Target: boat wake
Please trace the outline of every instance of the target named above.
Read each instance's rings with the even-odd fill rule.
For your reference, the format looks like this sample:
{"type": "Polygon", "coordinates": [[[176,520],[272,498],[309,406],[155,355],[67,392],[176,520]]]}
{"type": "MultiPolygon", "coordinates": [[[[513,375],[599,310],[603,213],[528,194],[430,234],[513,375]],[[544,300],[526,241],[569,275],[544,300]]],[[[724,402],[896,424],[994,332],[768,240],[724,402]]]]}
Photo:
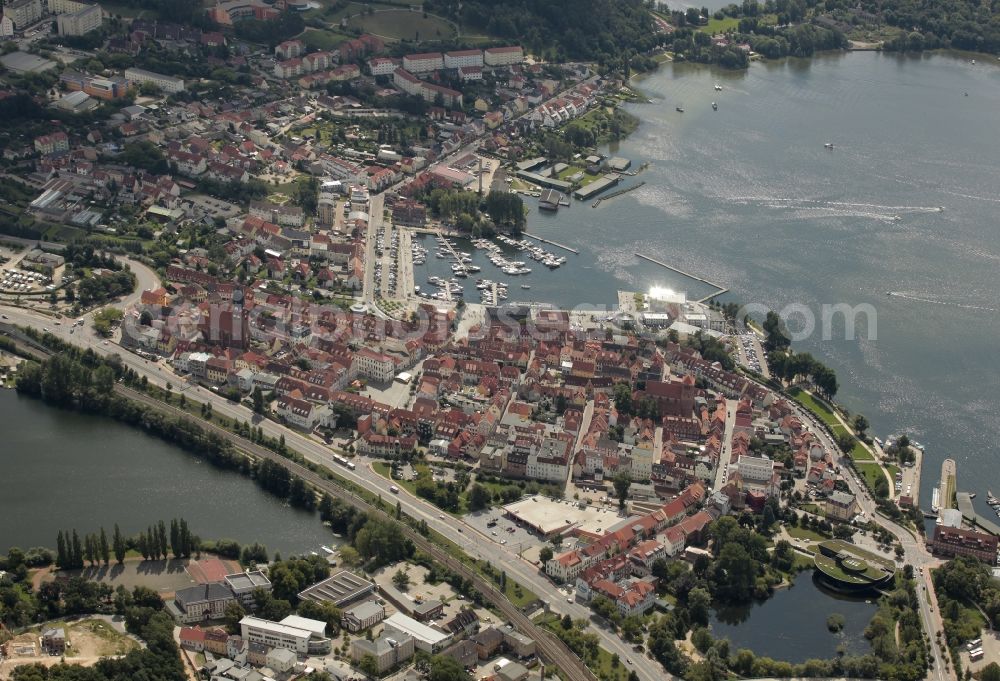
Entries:
{"type": "Polygon", "coordinates": [[[994,308],[983,306],[945,301],[925,297],[919,294],[895,291],[888,291],[887,296],[913,301],[958,308],[962,309],[992,312],[998,311],[994,308]]]}
{"type": "Polygon", "coordinates": [[[802,199],[756,196],[746,196],[742,197],[730,197],[731,201],[744,204],[755,204],[770,208],[818,213],[817,217],[825,217],[831,215],[855,216],[890,222],[901,221],[901,214],[920,214],[939,213],[945,210],[943,206],[897,206],[869,203],[834,201],[815,199],[802,199]]]}

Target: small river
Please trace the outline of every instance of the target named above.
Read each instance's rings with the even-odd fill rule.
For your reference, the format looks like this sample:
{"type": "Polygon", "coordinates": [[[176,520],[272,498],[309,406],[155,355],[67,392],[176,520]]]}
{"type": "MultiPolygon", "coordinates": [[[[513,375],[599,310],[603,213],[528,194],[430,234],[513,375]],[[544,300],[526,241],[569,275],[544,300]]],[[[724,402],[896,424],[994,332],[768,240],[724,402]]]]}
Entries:
{"type": "Polygon", "coordinates": [[[813,577],[813,571],[805,571],[796,576],[792,587],[776,591],[772,597],[763,602],[745,606],[722,608],[713,613],[710,624],[713,636],[718,639],[727,638],[730,642],[732,653],[741,648],[749,649],[758,655],[799,664],[810,659],[828,659],[836,657],[839,648],[848,654],[861,655],[871,651],[863,633],[877,609],[877,605],[862,598],[838,594],[821,587],[813,577]],[[827,627],[827,617],[835,612],[843,615],[846,624],[840,633],[831,633],[827,627]]]}
{"type": "Polygon", "coordinates": [[[183,516],[195,534],[208,539],[230,538],[245,544],[257,541],[282,554],[315,550],[335,539],[317,515],[290,508],[260,489],[253,481],[235,472],[220,470],[179,448],[112,420],[61,410],[8,390],[0,390],[0,417],[3,421],[0,443],[0,552],[5,553],[9,547],[55,546],[58,530],[76,528],[81,534],[96,531],[103,525],[109,533],[116,521],[124,533],[134,534],[159,521],[183,516]]]}

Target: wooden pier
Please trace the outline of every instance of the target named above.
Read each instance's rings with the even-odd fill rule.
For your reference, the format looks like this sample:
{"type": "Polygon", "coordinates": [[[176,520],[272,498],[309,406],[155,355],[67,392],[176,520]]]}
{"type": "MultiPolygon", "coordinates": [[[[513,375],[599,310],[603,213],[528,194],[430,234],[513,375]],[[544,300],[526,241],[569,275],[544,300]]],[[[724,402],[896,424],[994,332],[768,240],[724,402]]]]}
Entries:
{"type": "Polygon", "coordinates": [[[531,238],[544,243],[549,244],[578,255],[579,251],[560,243],[535,235],[526,232],[522,232],[522,236],[531,238]]]}
{"type": "Polygon", "coordinates": [[[718,284],[675,267],[656,259],[635,251],[634,255],[646,261],[654,263],[688,278],[708,285],[718,290],[694,302],[702,303],[706,302],[724,293],[728,292],[729,289],[718,284]]]}

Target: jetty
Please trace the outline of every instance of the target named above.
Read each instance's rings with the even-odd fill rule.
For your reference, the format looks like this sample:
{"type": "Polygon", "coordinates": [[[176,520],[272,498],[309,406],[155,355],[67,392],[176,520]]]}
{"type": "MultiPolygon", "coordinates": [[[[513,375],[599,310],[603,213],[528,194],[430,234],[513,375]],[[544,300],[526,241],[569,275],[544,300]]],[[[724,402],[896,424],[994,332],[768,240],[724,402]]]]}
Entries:
{"type": "Polygon", "coordinates": [[[694,302],[703,303],[727,292],[729,289],[718,284],[670,265],[664,262],[635,251],[634,255],[641,259],[651,262],[688,278],[711,286],[718,290],[703,298],[694,302]]]}
{"type": "Polygon", "coordinates": [[[591,208],[597,208],[603,200],[608,200],[627,193],[643,186],[646,182],[641,181],[636,184],[629,187],[618,190],[604,197],[598,198],[595,203],[592,204],[591,208]]]}
{"type": "Polygon", "coordinates": [[[522,236],[531,238],[543,243],[549,244],[578,255],[579,251],[563,244],[532,234],[526,232],[522,232],[522,236]]]}
{"type": "Polygon", "coordinates": [[[957,479],[957,467],[956,463],[953,459],[947,458],[942,462],[940,480],[938,488],[939,492],[939,505],[941,509],[950,508],[954,508],[957,479]]]}

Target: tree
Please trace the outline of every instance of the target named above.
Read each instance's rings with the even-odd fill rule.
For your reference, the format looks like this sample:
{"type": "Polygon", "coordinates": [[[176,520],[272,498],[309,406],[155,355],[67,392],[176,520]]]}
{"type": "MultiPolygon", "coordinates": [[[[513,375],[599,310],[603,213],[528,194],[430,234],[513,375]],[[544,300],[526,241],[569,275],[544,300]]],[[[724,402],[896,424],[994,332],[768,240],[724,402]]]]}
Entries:
{"type": "Polygon", "coordinates": [[[481,484],[477,483],[470,488],[468,496],[468,504],[470,511],[478,511],[489,507],[492,502],[492,495],[487,487],[481,484]]]}
{"type": "Polygon", "coordinates": [[[360,671],[370,678],[377,676],[379,671],[377,658],[370,654],[364,654],[359,662],[357,666],[360,671]]]}
{"type": "Polygon", "coordinates": [[[110,548],[108,538],[106,534],[105,529],[101,526],[99,538],[99,554],[104,565],[108,565],[110,561],[110,548]]]}
{"type": "Polygon", "coordinates": [[[688,597],[688,610],[692,623],[699,624],[703,626],[707,626],[709,621],[710,608],[711,604],[711,596],[707,589],[700,587],[696,587],[689,592],[688,597]]]}
{"type": "Polygon", "coordinates": [[[472,678],[455,658],[448,655],[435,655],[430,660],[429,666],[428,681],[471,681],[472,678]]]}
{"type": "Polygon", "coordinates": [[[992,662],[982,670],[979,677],[980,681],[1000,681],[1000,666],[996,662],[992,662]]]}
{"type": "Polygon", "coordinates": [[[614,488],[619,501],[619,507],[624,509],[631,483],[631,478],[627,472],[619,472],[615,477],[613,481],[614,488]]]}
{"type": "Polygon", "coordinates": [[[869,423],[865,416],[858,414],[853,418],[853,425],[854,429],[859,436],[863,436],[869,427],[869,423]]]}
{"type": "Polygon", "coordinates": [[[543,566],[553,557],[553,551],[548,545],[543,545],[539,552],[539,559],[543,566]]]}
{"type": "Polygon", "coordinates": [[[258,414],[263,414],[265,410],[265,402],[262,390],[261,390],[260,386],[256,386],[253,391],[252,394],[253,411],[258,414]]]}
{"type": "Polygon", "coordinates": [[[122,564],[125,558],[126,552],[126,544],[117,522],[114,527],[112,543],[116,560],[118,564],[122,564]]]}
{"type": "Polygon", "coordinates": [[[402,569],[398,569],[391,579],[393,583],[400,591],[406,591],[411,583],[410,578],[408,573],[402,569]]]}

